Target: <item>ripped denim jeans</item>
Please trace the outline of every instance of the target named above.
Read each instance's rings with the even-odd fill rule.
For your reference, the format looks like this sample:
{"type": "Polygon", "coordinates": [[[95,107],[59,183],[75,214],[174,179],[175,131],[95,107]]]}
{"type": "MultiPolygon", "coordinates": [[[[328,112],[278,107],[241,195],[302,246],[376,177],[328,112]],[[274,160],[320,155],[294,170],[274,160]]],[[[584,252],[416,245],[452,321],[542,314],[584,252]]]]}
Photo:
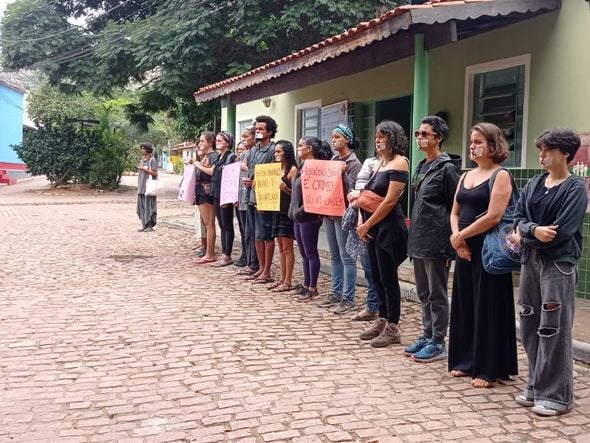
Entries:
{"type": "Polygon", "coordinates": [[[575,304],[575,288],[577,280],[577,266],[571,263],[541,260],[536,250],[531,250],[527,261],[522,267],[520,279],[519,302],[521,306],[520,317],[520,332],[523,345],[527,354],[529,369],[528,382],[523,394],[535,403],[555,410],[562,411],[571,409],[573,402],[573,342],[572,333],[575,304]]]}

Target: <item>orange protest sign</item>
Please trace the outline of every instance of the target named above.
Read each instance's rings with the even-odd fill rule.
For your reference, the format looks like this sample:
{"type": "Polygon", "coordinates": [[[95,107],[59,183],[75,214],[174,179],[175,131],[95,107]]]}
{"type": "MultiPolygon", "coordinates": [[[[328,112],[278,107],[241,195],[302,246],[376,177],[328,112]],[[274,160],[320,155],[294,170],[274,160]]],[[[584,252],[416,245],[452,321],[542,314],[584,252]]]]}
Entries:
{"type": "Polygon", "coordinates": [[[306,160],[301,173],[302,189],[305,212],[331,216],[343,216],[345,209],[344,195],[341,168],[342,162],[322,160],[306,160]]]}

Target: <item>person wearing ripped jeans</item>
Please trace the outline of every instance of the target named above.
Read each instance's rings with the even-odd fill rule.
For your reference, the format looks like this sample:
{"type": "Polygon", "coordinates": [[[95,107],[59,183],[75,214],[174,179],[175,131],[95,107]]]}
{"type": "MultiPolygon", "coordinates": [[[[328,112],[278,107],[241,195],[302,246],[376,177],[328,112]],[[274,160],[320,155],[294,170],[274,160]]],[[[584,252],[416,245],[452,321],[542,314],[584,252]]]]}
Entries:
{"type": "Polygon", "coordinates": [[[569,173],[568,165],[573,159],[581,144],[580,138],[574,130],[557,128],[543,132],[536,140],[541,165],[546,172],[532,178],[523,189],[515,212],[513,241],[521,245],[522,250],[519,301],[522,307],[520,315],[520,332],[523,345],[527,354],[529,370],[528,381],[522,394],[515,397],[516,402],[531,409],[537,414],[543,416],[554,416],[571,410],[573,406],[573,339],[572,335],[577,277],[577,266],[582,250],[583,222],[588,202],[584,179],[569,173]]]}

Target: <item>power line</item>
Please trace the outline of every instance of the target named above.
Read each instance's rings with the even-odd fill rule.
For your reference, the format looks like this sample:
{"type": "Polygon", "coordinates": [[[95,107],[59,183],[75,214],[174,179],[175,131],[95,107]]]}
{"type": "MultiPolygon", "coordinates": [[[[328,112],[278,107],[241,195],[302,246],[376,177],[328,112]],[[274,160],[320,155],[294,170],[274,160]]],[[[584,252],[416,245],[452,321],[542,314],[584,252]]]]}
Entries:
{"type": "MultiPolygon", "coordinates": [[[[72,27],[67,29],[56,33],[41,37],[32,39],[10,40],[0,38],[0,43],[28,43],[41,41],[49,39],[71,31],[75,29],[79,29],[80,28],[86,30],[85,28],[77,26],[72,27]]],[[[96,19],[106,15],[112,12],[130,2],[132,0],[125,0],[124,2],[104,12],[96,17],[94,18],[96,19]]]]}

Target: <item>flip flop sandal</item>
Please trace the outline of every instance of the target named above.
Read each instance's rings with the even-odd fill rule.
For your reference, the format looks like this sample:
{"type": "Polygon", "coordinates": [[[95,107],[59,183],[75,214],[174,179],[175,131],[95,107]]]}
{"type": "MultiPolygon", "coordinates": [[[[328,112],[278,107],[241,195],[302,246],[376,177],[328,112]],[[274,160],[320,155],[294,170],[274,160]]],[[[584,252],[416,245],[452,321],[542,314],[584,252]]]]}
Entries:
{"type": "Polygon", "coordinates": [[[196,264],[202,264],[213,263],[217,261],[217,259],[216,258],[210,259],[201,258],[201,259],[194,260],[196,264]]]}
{"type": "Polygon", "coordinates": [[[249,281],[258,279],[258,277],[255,273],[253,274],[248,275],[245,279],[245,281],[249,281]]]}
{"type": "Polygon", "coordinates": [[[270,278],[257,278],[252,281],[252,284],[261,284],[270,283],[274,282],[274,279],[270,278]]]}
{"type": "Polygon", "coordinates": [[[279,281],[276,282],[268,286],[267,287],[268,290],[273,290],[278,287],[282,285],[283,283],[279,281]]]}
{"type": "Polygon", "coordinates": [[[291,286],[291,285],[282,284],[276,287],[277,288],[272,289],[272,292],[277,293],[290,291],[292,289],[291,286]]]}
{"type": "Polygon", "coordinates": [[[224,260],[220,259],[211,265],[213,267],[221,267],[226,266],[230,263],[228,263],[224,260]]]}

